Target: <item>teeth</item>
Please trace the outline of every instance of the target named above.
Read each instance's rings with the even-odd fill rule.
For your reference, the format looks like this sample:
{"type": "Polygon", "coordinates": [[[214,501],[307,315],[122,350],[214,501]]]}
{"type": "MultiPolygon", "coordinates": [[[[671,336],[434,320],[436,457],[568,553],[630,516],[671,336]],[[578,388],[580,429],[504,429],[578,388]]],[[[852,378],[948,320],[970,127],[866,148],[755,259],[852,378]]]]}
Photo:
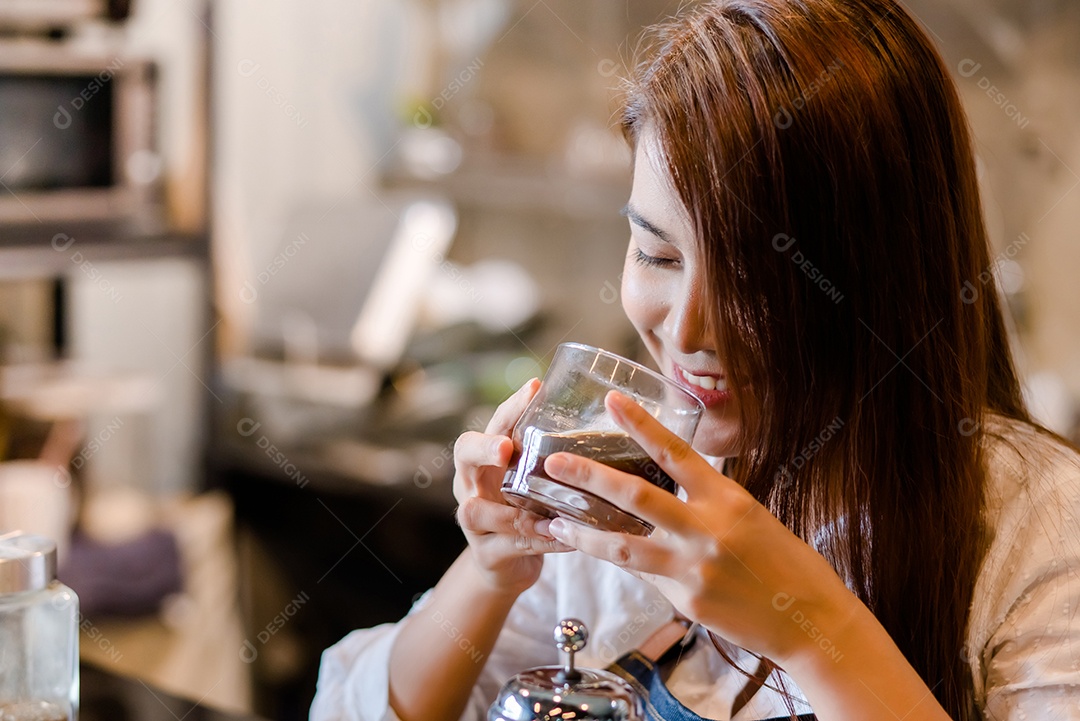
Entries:
{"type": "Polygon", "coordinates": [[[712,376],[697,376],[683,370],[683,375],[690,384],[697,386],[709,391],[718,390],[722,391],[727,390],[727,386],[726,379],[722,378],[716,378],[712,376]]]}

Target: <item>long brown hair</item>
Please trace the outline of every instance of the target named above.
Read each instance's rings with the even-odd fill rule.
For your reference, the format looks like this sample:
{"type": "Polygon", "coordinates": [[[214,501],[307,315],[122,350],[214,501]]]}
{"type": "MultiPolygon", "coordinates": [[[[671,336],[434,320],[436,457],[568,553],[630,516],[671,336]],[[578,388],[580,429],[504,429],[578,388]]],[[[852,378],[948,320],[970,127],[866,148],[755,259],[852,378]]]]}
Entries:
{"type": "Polygon", "coordinates": [[[659,29],[654,56],[637,68],[624,110],[624,128],[633,145],[643,131],[655,132],[707,260],[718,352],[733,389],[744,389],[740,455],[735,476],[795,533],[818,547],[877,617],[947,711],[956,719],[976,719],[971,673],[964,651],[969,607],[984,545],[982,524],[985,473],[978,429],[987,411],[1027,421],[994,282],[981,283],[991,262],[966,118],[942,60],[912,18],[892,0],[723,0],[709,2],[659,29]]]}

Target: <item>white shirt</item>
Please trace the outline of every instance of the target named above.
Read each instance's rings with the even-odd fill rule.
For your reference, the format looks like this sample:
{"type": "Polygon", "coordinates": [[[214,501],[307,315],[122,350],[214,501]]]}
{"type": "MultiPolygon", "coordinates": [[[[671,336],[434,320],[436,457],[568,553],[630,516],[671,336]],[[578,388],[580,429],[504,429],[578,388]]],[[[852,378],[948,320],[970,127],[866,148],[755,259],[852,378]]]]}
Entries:
{"type": "MultiPolygon", "coordinates": [[[[997,721],[1052,718],[1058,721],[1080,721],[1080,541],[1080,456],[1019,424],[991,418],[985,433],[988,469],[987,524],[993,537],[977,579],[969,623],[966,655],[974,674],[977,703],[985,718],[997,721]]],[[[525,668],[559,663],[550,632],[561,618],[574,617],[586,621],[592,641],[578,656],[579,666],[603,668],[627,651],[635,648],[672,617],[673,607],[650,585],[605,562],[576,552],[546,556],[540,580],[517,600],[471,694],[462,721],[481,721],[504,681],[525,668]]],[[[388,658],[400,625],[388,624],[351,633],[324,653],[311,721],[398,721],[388,703],[388,658]]],[[[730,717],[730,707],[746,679],[722,659],[707,638],[701,638],[676,666],[666,685],[679,700],[700,716],[721,721],[747,721],[789,715],[781,696],[763,687],[737,715],[730,717]]],[[[744,670],[756,669],[756,660],[738,649],[734,658],[744,670]]],[[[801,699],[797,684],[785,676],[786,689],[801,699]]],[[[409,613],[426,613],[424,597],[409,613]]],[[[467,651],[468,638],[458,640],[467,651]]],[[[455,635],[450,622],[443,629],[455,635]]],[[[809,713],[805,704],[796,711],[809,713]]]]}

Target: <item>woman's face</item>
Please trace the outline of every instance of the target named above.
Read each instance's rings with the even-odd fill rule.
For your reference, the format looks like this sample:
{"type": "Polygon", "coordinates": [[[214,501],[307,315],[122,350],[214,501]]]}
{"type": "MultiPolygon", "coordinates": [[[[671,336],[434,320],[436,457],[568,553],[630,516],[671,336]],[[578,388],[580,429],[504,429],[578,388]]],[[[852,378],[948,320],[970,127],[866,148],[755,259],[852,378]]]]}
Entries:
{"type": "Polygon", "coordinates": [[[709,300],[702,255],[693,231],[691,220],[675,189],[660,147],[652,133],[642,132],[636,153],[633,188],[626,212],[630,226],[630,242],[624,268],[621,297],[623,308],[661,370],[703,401],[707,407],[694,440],[696,450],[709,455],[728,456],[737,455],[736,440],[739,414],[736,399],[728,389],[724,365],[715,352],[704,306],[709,300]]]}

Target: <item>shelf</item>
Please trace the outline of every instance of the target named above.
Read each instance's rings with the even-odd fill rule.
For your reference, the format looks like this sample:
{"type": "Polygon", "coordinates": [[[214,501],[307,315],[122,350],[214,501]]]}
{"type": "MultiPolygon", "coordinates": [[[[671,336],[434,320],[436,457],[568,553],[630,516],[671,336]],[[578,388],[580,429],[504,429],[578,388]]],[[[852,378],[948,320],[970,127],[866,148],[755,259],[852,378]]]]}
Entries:
{"type": "Polygon", "coordinates": [[[206,234],[162,231],[138,232],[126,227],[103,224],[41,224],[37,225],[0,228],[0,280],[8,280],[65,275],[88,262],[94,264],[106,262],[180,258],[206,260],[209,256],[209,240],[206,234]]]}
{"type": "Polygon", "coordinates": [[[508,212],[549,213],[564,217],[587,219],[612,216],[626,201],[630,190],[629,170],[625,176],[598,175],[594,176],[572,174],[562,170],[524,161],[483,159],[479,162],[467,163],[451,174],[436,178],[421,178],[407,174],[399,168],[392,169],[386,180],[389,186],[428,189],[441,193],[460,205],[508,212]]]}

